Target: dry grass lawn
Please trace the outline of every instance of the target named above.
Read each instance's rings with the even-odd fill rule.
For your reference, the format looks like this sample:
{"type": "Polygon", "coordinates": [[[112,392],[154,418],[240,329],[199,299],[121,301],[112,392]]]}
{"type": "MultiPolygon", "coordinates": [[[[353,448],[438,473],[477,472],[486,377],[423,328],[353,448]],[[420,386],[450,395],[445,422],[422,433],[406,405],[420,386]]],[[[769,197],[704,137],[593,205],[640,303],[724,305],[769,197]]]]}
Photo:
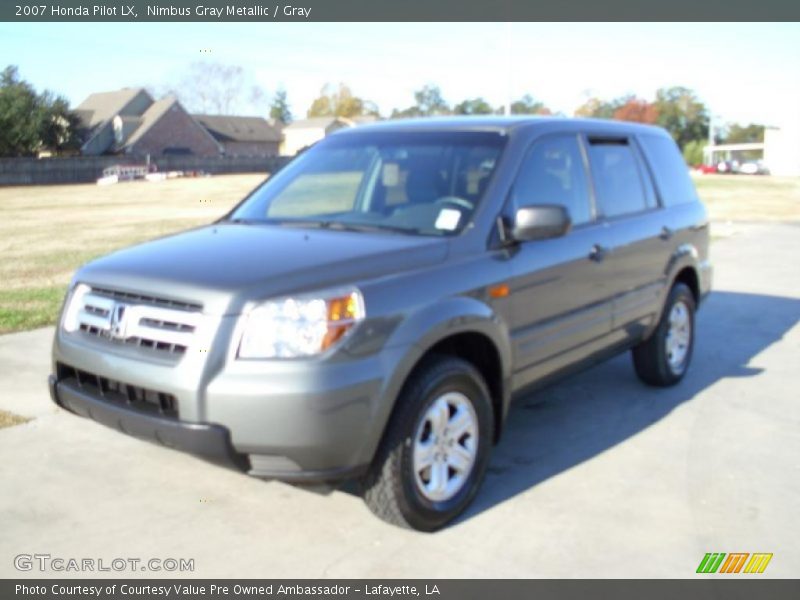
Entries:
{"type": "MultiPolygon", "coordinates": [[[[260,174],[190,179],[179,179],[158,183],[135,182],[104,187],[91,185],[0,187],[0,334],[53,324],[72,273],[81,264],[117,248],[212,221],[226,212],[265,177],[260,174]]],[[[695,179],[701,197],[707,204],[713,221],[800,221],[800,178],[760,177],[709,175],[695,179]]],[[[297,189],[297,196],[320,197],[316,189],[297,189]]]]}
{"type": "Polygon", "coordinates": [[[118,248],[212,221],[225,213],[265,177],[261,173],[190,179],[176,179],[158,183],[136,182],[109,186],[83,185],[30,186],[0,188],[0,310],[0,333],[35,328],[53,323],[74,269],[84,263],[118,248]]]}
{"type": "Polygon", "coordinates": [[[735,175],[720,175],[712,174],[698,177],[694,179],[699,195],[707,205],[711,219],[716,222],[737,221],[800,222],[800,178],[735,175]]]}
{"type": "Polygon", "coordinates": [[[24,423],[30,420],[30,419],[23,417],[1,410],[0,411],[0,429],[24,423]]]}

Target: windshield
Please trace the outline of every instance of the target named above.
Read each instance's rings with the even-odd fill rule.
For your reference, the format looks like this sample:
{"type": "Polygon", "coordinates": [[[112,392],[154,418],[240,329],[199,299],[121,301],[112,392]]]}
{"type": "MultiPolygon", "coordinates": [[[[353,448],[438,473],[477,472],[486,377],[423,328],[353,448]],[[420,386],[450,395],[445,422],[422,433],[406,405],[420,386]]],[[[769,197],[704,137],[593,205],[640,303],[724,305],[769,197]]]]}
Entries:
{"type": "Polygon", "coordinates": [[[233,220],[340,229],[388,231],[422,235],[451,235],[460,231],[469,221],[484,192],[497,163],[505,138],[496,132],[415,132],[411,133],[355,132],[327,138],[298,157],[250,195],[228,218],[233,220]]]}

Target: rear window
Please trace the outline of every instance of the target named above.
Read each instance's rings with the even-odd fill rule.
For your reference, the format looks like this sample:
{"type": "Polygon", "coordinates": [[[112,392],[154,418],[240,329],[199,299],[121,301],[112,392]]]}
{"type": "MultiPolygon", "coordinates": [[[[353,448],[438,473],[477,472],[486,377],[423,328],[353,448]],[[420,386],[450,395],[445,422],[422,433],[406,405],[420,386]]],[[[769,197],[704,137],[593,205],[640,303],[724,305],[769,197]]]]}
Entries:
{"type": "Polygon", "coordinates": [[[697,201],[697,194],[688,172],[688,168],[674,141],[668,137],[655,135],[641,135],[639,139],[646,158],[652,169],[654,177],[663,206],[670,206],[697,201]]]}
{"type": "Polygon", "coordinates": [[[610,140],[589,138],[589,158],[598,206],[602,215],[609,218],[641,212],[650,207],[636,156],[626,140],[610,140]]]}

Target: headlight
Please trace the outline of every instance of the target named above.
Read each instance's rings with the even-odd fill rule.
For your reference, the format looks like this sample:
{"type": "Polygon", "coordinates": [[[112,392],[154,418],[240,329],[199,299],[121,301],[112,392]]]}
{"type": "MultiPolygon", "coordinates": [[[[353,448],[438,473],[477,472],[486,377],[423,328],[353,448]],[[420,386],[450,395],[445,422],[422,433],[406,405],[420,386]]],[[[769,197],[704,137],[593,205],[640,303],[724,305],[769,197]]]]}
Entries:
{"type": "Polygon", "coordinates": [[[257,306],[245,316],[246,320],[239,344],[238,358],[291,358],[315,355],[329,348],[341,340],[365,315],[363,299],[359,290],[350,288],[333,290],[319,293],[271,300],[257,306]]]}
{"type": "Polygon", "coordinates": [[[77,330],[79,326],[78,319],[78,314],[83,307],[83,301],[86,294],[90,292],[91,288],[84,284],[79,284],[70,291],[62,321],[62,326],[64,330],[71,333],[77,330]]]}

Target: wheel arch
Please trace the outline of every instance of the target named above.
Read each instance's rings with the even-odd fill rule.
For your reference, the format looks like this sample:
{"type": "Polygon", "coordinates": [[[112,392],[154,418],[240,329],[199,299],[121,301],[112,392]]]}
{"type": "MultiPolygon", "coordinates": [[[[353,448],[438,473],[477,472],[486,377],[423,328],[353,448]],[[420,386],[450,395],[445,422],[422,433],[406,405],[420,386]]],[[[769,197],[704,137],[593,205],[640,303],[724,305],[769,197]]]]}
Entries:
{"type": "Polygon", "coordinates": [[[676,283],[684,283],[691,290],[695,303],[695,307],[698,308],[703,297],[700,280],[698,259],[699,255],[696,247],[691,244],[683,244],[678,247],[669,260],[664,276],[665,284],[662,290],[657,313],[644,335],[643,339],[649,338],[655,330],[663,314],[664,308],[670,292],[676,283]]]}
{"type": "Polygon", "coordinates": [[[673,285],[677,282],[685,283],[692,291],[696,303],[698,306],[702,296],[700,287],[699,266],[700,254],[697,248],[693,244],[685,243],[677,247],[668,262],[666,270],[667,279],[669,285],[664,292],[664,301],[673,285]]]}
{"type": "Polygon", "coordinates": [[[502,361],[499,351],[493,341],[483,333],[472,331],[465,331],[445,337],[426,350],[409,372],[409,377],[428,359],[435,356],[448,356],[462,359],[474,366],[480,373],[489,389],[494,418],[493,442],[499,441],[508,404],[504,402],[508,384],[504,377],[502,361]]]}
{"type": "Polygon", "coordinates": [[[699,282],[699,278],[697,270],[694,266],[688,265],[683,267],[674,275],[670,288],[676,284],[674,283],[684,283],[691,291],[695,301],[695,305],[699,306],[701,298],[699,282]]]}
{"type": "Polygon", "coordinates": [[[407,350],[391,369],[392,375],[383,385],[382,396],[392,401],[381,404],[386,407],[384,413],[376,416],[377,431],[365,450],[370,457],[374,456],[394,413],[400,396],[406,383],[414,372],[427,360],[436,355],[454,356],[470,362],[483,375],[490,392],[495,419],[494,442],[499,439],[510,402],[511,392],[510,388],[512,363],[510,341],[507,325],[490,306],[474,298],[456,297],[428,307],[406,318],[388,341],[386,345],[406,346],[407,350]]]}

